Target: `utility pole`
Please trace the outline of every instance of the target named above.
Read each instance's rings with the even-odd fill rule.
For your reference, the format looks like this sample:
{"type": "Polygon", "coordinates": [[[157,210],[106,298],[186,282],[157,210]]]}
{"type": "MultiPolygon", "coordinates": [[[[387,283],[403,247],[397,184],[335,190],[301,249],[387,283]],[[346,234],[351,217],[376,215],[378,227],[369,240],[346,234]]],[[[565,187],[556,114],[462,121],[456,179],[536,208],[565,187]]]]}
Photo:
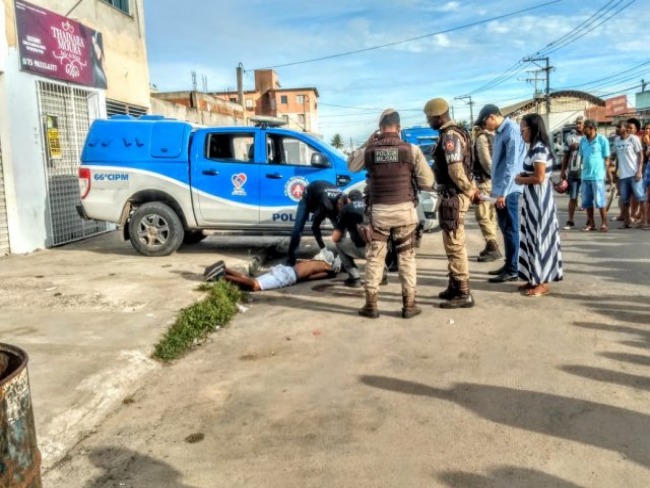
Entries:
{"type": "Polygon", "coordinates": [[[238,102],[242,108],[243,121],[243,125],[246,125],[247,121],[246,113],[246,109],[244,100],[243,85],[243,70],[244,72],[243,64],[240,62],[237,67],[236,71],[237,75],[237,80],[238,102]]]}
{"type": "Polygon", "coordinates": [[[527,62],[536,63],[540,61],[545,61],[545,66],[538,66],[542,69],[540,70],[545,72],[546,79],[545,96],[546,118],[547,118],[546,122],[547,130],[549,131],[551,130],[550,123],[550,113],[551,109],[550,94],[550,72],[552,68],[550,65],[550,59],[547,55],[547,57],[540,57],[536,58],[532,57],[527,57],[523,59],[523,62],[527,62]]]}
{"type": "Polygon", "coordinates": [[[528,83],[533,83],[534,87],[534,98],[540,98],[540,94],[541,94],[540,90],[538,88],[538,83],[544,79],[539,77],[538,78],[538,74],[543,72],[543,70],[531,70],[526,72],[535,77],[533,78],[527,78],[523,80],[520,79],[520,81],[524,81],[528,83]]]}
{"type": "Polygon", "coordinates": [[[472,97],[471,95],[466,95],[464,96],[459,96],[454,98],[457,100],[469,100],[467,103],[469,104],[470,112],[470,122],[469,120],[470,127],[473,126],[474,122],[473,111],[473,106],[475,102],[473,102],[472,97]]]}

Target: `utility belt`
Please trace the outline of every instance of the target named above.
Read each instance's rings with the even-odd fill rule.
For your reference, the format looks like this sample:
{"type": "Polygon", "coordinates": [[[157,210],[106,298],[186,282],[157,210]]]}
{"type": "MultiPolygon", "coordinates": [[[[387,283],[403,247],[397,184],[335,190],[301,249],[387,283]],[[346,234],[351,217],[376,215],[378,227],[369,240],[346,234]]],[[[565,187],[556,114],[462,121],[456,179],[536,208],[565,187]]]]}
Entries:
{"type": "Polygon", "coordinates": [[[491,177],[487,176],[483,174],[474,174],[473,176],[473,180],[479,183],[484,183],[488,181],[491,181],[491,177]]]}

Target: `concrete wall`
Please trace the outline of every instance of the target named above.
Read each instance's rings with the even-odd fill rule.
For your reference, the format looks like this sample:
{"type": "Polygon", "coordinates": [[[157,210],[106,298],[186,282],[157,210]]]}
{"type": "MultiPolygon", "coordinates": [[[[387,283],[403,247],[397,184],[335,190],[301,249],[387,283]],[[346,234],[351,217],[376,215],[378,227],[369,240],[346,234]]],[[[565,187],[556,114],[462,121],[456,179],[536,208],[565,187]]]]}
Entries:
{"type": "Polygon", "coordinates": [[[229,115],[205,111],[206,110],[198,110],[185,105],[152,97],[150,101],[151,110],[151,114],[163,115],[166,117],[173,118],[207,126],[222,126],[243,125],[243,119],[241,115],[237,116],[233,114],[229,115]]]}
{"type": "MultiPolygon", "coordinates": [[[[143,0],[131,0],[132,12],[128,15],[103,1],[95,0],[84,0],[76,7],[69,17],[102,33],[106,60],[104,66],[108,81],[107,98],[145,107],[149,107],[149,73],[146,52],[143,5],[143,0]]],[[[70,0],[25,0],[33,4],[64,16],[77,3],[70,0]]],[[[13,2],[5,0],[6,38],[10,47],[16,47],[15,19],[13,2]]]]}

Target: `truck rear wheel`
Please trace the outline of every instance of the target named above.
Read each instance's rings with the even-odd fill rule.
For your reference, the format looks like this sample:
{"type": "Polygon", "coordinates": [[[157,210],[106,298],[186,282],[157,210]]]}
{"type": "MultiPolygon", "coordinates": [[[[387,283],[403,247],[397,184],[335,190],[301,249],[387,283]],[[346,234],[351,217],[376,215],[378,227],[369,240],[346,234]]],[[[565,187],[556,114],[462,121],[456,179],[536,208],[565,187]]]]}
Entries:
{"type": "Polygon", "coordinates": [[[135,249],[140,253],[146,256],[166,256],[175,252],[180,246],[184,237],[184,231],[183,226],[176,212],[166,204],[159,202],[149,202],[138,207],[130,217],[129,226],[130,241],[135,249]]]}

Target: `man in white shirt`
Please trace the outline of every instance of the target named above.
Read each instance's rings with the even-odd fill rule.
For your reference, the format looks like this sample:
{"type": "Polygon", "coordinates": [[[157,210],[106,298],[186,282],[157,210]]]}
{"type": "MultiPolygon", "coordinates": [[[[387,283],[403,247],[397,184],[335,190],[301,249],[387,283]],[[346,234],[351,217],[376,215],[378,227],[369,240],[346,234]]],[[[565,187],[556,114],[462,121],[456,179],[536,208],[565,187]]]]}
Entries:
{"type": "MultiPolygon", "coordinates": [[[[615,138],[614,145],[615,156],[617,160],[620,176],[620,188],[623,222],[621,229],[631,228],[630,201],[633,194],[640,203],[645,202],[642,177],[643,154],[642,147],[640,140],[637,136],[630,133],[628,129],[628,125],[634,125],[628,122],[622,121],[617,124],[617,137],[615,138]]],[[[645,222],[645,205],[641,204],[641,222],[645,222]]]]}

